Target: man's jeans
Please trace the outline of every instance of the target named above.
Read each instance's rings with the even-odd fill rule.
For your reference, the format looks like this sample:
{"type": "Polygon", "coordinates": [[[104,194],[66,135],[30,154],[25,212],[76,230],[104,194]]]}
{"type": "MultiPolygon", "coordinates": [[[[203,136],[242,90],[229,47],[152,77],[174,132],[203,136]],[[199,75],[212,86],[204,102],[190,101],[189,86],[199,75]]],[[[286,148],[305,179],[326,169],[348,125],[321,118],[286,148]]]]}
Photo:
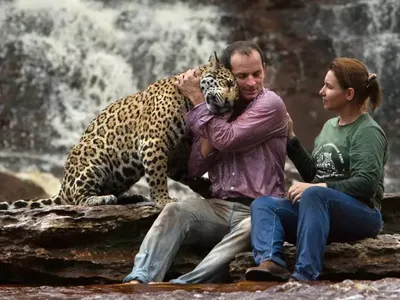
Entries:
{"type": "Polygon", "coordinates": [[[304,191],[300,200],[294,203],[286,199],[271,197],[262,197],[254,200],[251,206],[251,225],[252,229],[251,238],[254,259],[258,265],[264,261],[270,260],[286,268],[287,266],[284,260],[283,242],[286,241],[297,244],[297,258],[295,268],[292,277],[298,280],[317,280],[321,272],[325,247],[328,242],[342,242],[358,240],[369,237],[376,237],[383,225],[381,213],[378,209],[372,208],[347,194],[328,188],[313,186],[304,191]]]}
{"type": "Polygon", "coordinates": [[[235,255],[241,252],[250,250],[250,207],[238,203],[215,199],[198,199],[190,200],[167,204],[146,235],[136,256],[132,272],[123,281],[128,282],[132,280],[138,280],[144,283],[162,281],[176,254],[182,244],[194,244],[211,247],[215,246],[211,251],[194,270],[171,281],[175,283],[197,283],[214,282],[225,280],[228,273],[230,261],[234,259],[235,255]]]}

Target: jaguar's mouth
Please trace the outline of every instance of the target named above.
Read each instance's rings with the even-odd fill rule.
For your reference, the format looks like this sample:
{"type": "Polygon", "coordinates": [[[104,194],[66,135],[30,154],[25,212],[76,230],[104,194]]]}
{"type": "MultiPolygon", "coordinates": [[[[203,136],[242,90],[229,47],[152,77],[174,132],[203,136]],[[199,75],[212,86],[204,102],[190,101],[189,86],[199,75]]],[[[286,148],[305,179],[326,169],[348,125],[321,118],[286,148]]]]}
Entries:
{"type": "Polygon", "coordinates": [[[206,103],[211,104],[215,104],[215,103],[217,99],[216,95],[214,94],[207,94],[206,99],[206,103]]]}

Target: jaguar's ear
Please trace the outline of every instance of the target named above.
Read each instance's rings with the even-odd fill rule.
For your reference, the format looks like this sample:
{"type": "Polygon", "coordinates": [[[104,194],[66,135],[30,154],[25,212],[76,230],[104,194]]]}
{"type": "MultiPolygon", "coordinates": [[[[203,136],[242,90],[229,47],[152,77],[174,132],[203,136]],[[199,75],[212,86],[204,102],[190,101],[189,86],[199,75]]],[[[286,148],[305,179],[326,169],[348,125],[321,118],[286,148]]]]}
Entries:
{"type": "Polygon", "coordinates": [[[209,67],[210,67],[214,70],[216,70],[220,68],[221,66],[221,64],[217,56],[217,54],[214,50],[213,54],[210,55],[209,62],[209,67]]]}

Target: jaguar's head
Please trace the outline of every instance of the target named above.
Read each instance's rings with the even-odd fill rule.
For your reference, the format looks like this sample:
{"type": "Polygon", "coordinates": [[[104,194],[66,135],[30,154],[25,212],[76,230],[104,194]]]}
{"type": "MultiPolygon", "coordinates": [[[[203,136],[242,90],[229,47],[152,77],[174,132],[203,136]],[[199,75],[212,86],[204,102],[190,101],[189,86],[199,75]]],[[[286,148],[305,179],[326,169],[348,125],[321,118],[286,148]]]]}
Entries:
{"type": "Polygon", "coordinates": [[[208,109],[215,114],[221,114],[227,112],[232,111],[235,102],[239,97],[239,89],[235,79],[230,70],[222,66],[215,52],[211,56],[207,65],[201,69],[201,75],[200,86],[208,109]]]}

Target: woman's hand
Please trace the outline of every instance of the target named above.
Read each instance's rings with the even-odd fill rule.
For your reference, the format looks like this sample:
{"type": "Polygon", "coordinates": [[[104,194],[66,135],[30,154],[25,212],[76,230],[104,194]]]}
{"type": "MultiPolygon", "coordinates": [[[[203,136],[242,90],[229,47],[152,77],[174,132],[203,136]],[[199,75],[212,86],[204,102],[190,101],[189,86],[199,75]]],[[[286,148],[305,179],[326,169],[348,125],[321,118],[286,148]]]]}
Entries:
{"type": "Polygon", "coordinates": [[[200,79],[201,73],[199,69],[191,69],[186,72],[178,76],[178,79],[175,84],[183,95],[189,99],[194,105],[200,104],[200,103],[204,102],[204,97],[201,91],[200,86],[200,79]]]}
{"type": "Polygon", "coordinates": [[[288,114],[290,113],[286,113],[286,115],[288,122],[288,140],[290,140],[294,138],[295,137],[293,121],[290,115],[288,114]]]}
{"type": "Polygon", "coordinates": [[[299,200],[306,189],[312,186],[318,186],[327,187],[326,183],[319,183],[315,184],[300,182],[296,182],[289,188],[288,193],[288,199],[292,201],[293,203],[299,200]]]}

